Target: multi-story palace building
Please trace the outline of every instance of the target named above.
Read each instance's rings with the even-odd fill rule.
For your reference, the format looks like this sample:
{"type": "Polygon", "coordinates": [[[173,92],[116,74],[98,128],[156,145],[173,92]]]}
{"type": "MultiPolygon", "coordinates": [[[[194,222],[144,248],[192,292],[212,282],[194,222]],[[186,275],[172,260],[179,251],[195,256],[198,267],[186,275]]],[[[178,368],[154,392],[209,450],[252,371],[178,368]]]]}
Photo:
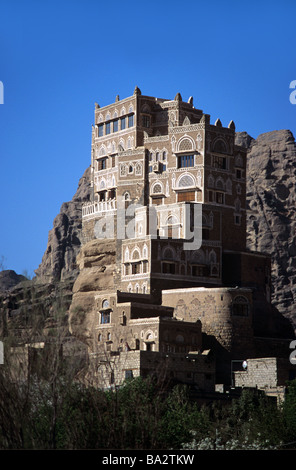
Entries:
{"type": "Polygon", "coordinates": [[[271,324],[270,283],[270,258],[263,254],[248,251],[246,247],[246,149],[235,144],[235,125],[232,121],[224,128],[218,118],[213,125],[210,121],[210,116],[194,106],[192,96],[185,102],[179,93],[171,100],[146,96],[136,87],[132,96],[103,107],[96,104],[92,131],[91,170],[92,200],[83,206],[83,244],[95,239],[113,240],[116,250],[113,288],[95,293],[97,308],[92,353],[95,357],[108,350],[120,362],[120,373],[110,378],[111,382],[119,383],[124,377],[154,370],[169,356],[171,360],[170,373],[177,379],[194,384],[205,389],[213,389],[215,382],[228,381],[233,361],[257,357],[256,334],[266,333],[266,318],[271,324]],[[209,349],[217,351],[215,359],[210,359],[209,349]]]}

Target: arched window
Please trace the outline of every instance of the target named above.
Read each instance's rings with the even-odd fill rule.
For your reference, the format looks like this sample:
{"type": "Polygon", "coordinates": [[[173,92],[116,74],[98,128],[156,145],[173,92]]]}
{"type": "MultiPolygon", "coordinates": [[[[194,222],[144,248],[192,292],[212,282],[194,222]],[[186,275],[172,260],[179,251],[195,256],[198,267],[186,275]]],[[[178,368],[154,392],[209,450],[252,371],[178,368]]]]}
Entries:
{"type": "Polygon", "coordinates": [[[224,183],[222,178],[218,178],[216,182],[216,188],[220,190],[224,190],[224,183]]]}
{"type": "Polygon", "coordinates": [[[209,188],[213,188],[215,183],[214,177],[210,174],[208,178],[208,186],[209,188]]]}
{"type": "Polygon", "coordinates": [[[219,139],[214,144],[214,146],[213,151],[219,153],[227,153],[227,148],[225,142],[223,140],[219,139]]]}
{"type": "Polygon", "coordinates": [[[102,304],[102,308],[105,308],[103,309],[108,308],[109,308],[109,302],[106,298],[105,300],[103,300],[102,304]]]}
{"type": "Polygon", "coordinates": [[[216,264],[217,262],[217,257],[216,253],[212,250],[209,255],[209,259],[210,263],[216,264]]]}
{"type": "Polygon", "coordinates": [[[175,256],[174,251],[170,248],[168,247],[164,249],[163,254],[162,269],[162,273],[169,274],[175,274],[176,272],[176,267],[175,256]]]}
{"type": "Polygon", "coordinates": [[[137,248],[133,250],[132,257],[133,260],[137,260],[140,259],[140,254],[138,249],[137,248]]]}
{"type": "Polygon", "coordinates": [[[126,248],[125,253],[124,261],[125,259],[125,261],[129,261],[129,252],[128,248],[126,248]]]}
{"type": "Polygon", "coordinates": [[[143,248],[143,257],[144,259],[148,258],[148,249],[146,243],[143,248]]]}
{"type": "Polygon", "coordinates": [[[179,152],[186,151],[190,151],[194,149],[194,144],[193,140],[187,137],[183,137],[178,143],[178,150],[179,152]]]}
{"type": "Polygon", "coordinates": [[[237,198],[235,201],[234,205],[235,209],[236,212],[240,212],[241,208],[241,203],[239,199],[237,198]]]}
{"type": "Polygon", "coordinates": [[[127,165],[125,164],[121,164],[120,167],[120,175],[122,176],[126,176],[127,172],[127,165]]]}
{"type": "Polygon", "coordinates": [[[180,177],[177,184],[178,188],[184,188],[191,187],[195,187],[195,180],[193,176],[189,174],[185,174],[180,177]]]}
{"type": "Polygon", "coordinates": [[[170,248],[166,248],[164,251],[163,255],[163,259],[168,260],[173,260],[174,258],[174,253],[172,249],[170,248]]]}
{"type": "Polygon", "coordinates": [[[101,324],[105,324],[110,323],[111,319],[111,310],[109,307],[109,301],[106,299],[104,299],[102,303],[102,310],[100,310],[100,322],[101,324]]]}
{"type": "Polygon", "coordinates": [[[162,194],[163,192],[163,188],[161,183],[155,183],[152,189],[153,194],[162,194]]]}
{"type": "Polygon", "coordinates": [[[233,299],[232,308],[232,314],[235,316],[248,316],[249,314],[249,302],[247,298],[243,296],[238,296],[233,299]]]}
{"type": "Polygon", "coordinates": [[[205,264],[205,255],[203,251],[204,250],[198,249],[200,250],[195,250],[192,254],[191,262],[192,261],[194,263],[201,264],[205,264]]]}
{"type": "Polygon", "coordinates": [[[142,173],[142,165],[139,163],[136,164],[135,174],[137,175],[141,175],[142,173]]]}
{"type": "Polygon", "coordinates": [[[176,342],[180,343],[184,343],[184,336],[180,334],[179,333],[176,337],[176,342]]]}
{"type": "Polygon", "coordinates": [[[141,272],[141,266],[140,257],[140,253],[138,248],[135,248],[132,253],[131,257],[132,261],[131,268],[131,274],[140,274],[141,272]]]}
{"type": "Polygon", "coordinates": [[[167,237],[172,238],[179,238],[180,232],[180,223],[178,219],[175,215],[172,215],[168,217],[166,223],[166,233],[167,237]]]}
{"type": "Polygon", "coordinates": [[[101,156],[102,156],[106,155],[107,151],[106,153],[106,147],[103,145],[102,145],[99,150],[99,151],[98,155],[101,156]]]}

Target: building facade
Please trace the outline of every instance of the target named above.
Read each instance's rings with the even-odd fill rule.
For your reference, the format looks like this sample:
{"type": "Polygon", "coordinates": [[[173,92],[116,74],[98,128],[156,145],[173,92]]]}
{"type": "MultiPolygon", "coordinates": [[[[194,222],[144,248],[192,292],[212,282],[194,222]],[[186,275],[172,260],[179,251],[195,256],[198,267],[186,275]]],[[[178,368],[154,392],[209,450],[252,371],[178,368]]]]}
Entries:
{"type": "Polygon", "coordinates": [[[104,377],[104,383],[120,383],[126,375],[143,375],[143,371],[153,370],[156,363],[164,363],[163,357],[175,358],[174,366],[170,365],[173,378],[182,375],[184,381],[212,391],[216,381],[228,381],[233,357],[237,360],[256,356],[254,341],[254,328],[259,310],[263,319],[269,315],[271,283],[270,258],[264,254],[248,252],[246,245],[246,149],[235,144],[235,126],[232,120],[226,128],[218,118],[212,125],[209,115],[194,107],[192,96],[185,103],[179,93],[171,100],[146,96],[136,87],[132,96],[102,107],[95,105],[94,124],[92,128],[91,173],[92,199],[83,206],[82,213],[84,245],[95,239],[115,240],[116,252],[113,290],[95,293],[97,319],[93,333],[94,339],[91,355],[102,365],[107,362],[101,357],[108,352],[112,355],[118,371],[104,377]],[[204,352],[209,350],[203,342],[203,333],[207,336],[208,343],[219,352],[218,358],[204,352]],[[217,367],[224,371],[217,378],[217,367]],[[194,362],[184,359],[195,357],[194,362]],[[185,362],[180,367],[182,356],[185,362]],[[145,356],[150,362],[149,368],[145,356]]]}

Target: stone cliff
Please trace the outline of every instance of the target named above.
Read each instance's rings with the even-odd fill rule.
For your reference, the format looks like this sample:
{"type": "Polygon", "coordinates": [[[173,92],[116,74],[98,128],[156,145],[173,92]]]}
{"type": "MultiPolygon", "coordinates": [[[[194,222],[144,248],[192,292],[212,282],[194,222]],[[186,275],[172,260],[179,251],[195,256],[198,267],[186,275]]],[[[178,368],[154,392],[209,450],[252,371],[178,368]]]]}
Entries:
{"type": "Polygon", "coordinates": [[[71,333],[78,339],[92,347],[93,334],[95,323],[97,320],[97,307],[95,303],[95,294],[101,291],[111,291],[115,288],[114,277],[116,270],[116,245],[115,240],[94,240],[85,244],[82,248],[78,256],[77,261],[79,265],[80,272],[74,283],[72,301],[69,312],[69,328],[71,333]]]}
{"type": "Polygon", "coordinates": [[[43,256],[41,264],[35,272],[37,279],[43,282],[47,282],[63,280],[70,278],[74,280],[78,274],[76,263],[76,259],[81,247],[81,233],[82,227],[81,210],[82,204],[90,199],[90,167],[88,167],[80,179],[77,190],[71,201],[62,204],[60,212],[54,220],[53,227],[49,232],[47,248],[43,256]]]}
{"type": "Polygon", "coordinates": [[[280,130],[261,134],[255,140],[246,133],[238,133],[236,137],[237,143],[248,148],[247,187],[247,244],[249,249],[269,253],[272,258],[272,301],[274,306],[285,316],[291,320],[296,328],[296,310],[294,305],[296,298],[296,195],[295,189],[296,179],[296,144],[293,134],[288,130],[280,130]]]}

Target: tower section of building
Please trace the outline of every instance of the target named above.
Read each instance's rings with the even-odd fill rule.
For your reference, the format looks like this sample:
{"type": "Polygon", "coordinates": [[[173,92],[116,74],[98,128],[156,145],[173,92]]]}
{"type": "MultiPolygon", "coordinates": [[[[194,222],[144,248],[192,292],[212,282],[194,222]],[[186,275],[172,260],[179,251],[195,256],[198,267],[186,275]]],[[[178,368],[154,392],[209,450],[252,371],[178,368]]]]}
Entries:
{"type": "Polygon", "coordinates": [[[114,103],[102,108],[95,106],[95,122],[92,133],[92,180],[93,196],[91,202],[83,206],[83,241],[103,237],[116,239],[118,248],[118,288],[123,291],[149,293],[158,288],[202,286],[218,286],[222,284],[223,272],[223,254],[224,250],[245,251],[246,246],[245,229],[246,225],[245,192],[246,153],[244,149],[235,145],[235,127],[232,120],[227,128],[223,127],[219,119],[212,126],[209,116],[193,106],[193,99],[184,102],[179,94],[172,100],[144,96],[137,87],[131,97],[121,100],[117,97],[114,103]],[[195,233],[202,239],[202,244],[193,243],[184,249],[184,241],[192,240],[198,224],[200,231],[195,233]]]}

